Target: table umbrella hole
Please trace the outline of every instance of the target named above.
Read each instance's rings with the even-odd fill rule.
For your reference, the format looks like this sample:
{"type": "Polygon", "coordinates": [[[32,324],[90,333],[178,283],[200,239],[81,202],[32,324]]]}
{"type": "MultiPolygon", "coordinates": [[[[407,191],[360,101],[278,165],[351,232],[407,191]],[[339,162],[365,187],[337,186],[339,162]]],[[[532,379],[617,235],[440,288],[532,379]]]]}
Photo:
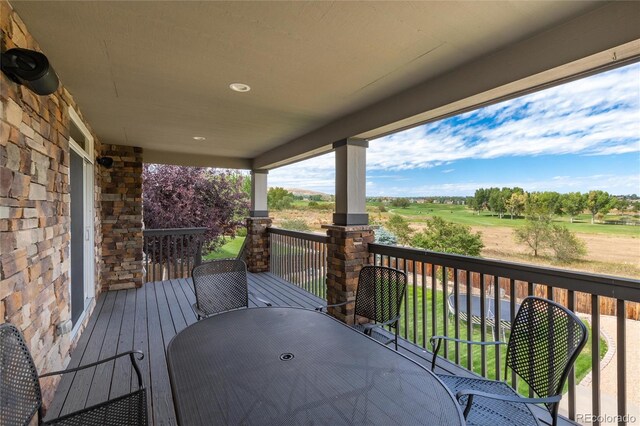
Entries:
{"type": "Polygon", "coordinates": [[[294,355],[291,353],[284,353],[279,356],[280,360],[286,361],[290,360],[294,358],[294,355]]]}

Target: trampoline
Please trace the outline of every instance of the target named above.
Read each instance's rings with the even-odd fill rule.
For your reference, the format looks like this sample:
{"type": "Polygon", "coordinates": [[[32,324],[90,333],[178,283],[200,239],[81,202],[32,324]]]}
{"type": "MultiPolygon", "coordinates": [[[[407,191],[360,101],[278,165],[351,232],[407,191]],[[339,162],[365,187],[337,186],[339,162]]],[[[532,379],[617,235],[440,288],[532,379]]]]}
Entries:
{"type": "MultiPolygon", "coordinates": [[[[501,299],[499,304],[500,306],[500,317],[501,333],[504,341],[505,339],[505,331],[510,330],[512,319],[511,317],[510,300],[505,299],[501,299]]],[[[485,326],[491,327],[493,336],[498,339],[495,332],[495,298],[491,297],[485,297],[485,326]]],[[[481,325],[481,306],[480,295],[471,295],[471,320],[472,324],[481,325]]],[[[465,322],[468,321],[469,314],[467,311],[467,294],[458,294],[458,317],[465,322]]],[[[453,294],[448,297],[448,305],[449,313],[454,316],[456,315],[455,306],[455,297],[453,294]]],[[[520,306],[519,304],[515,304],[515,312],[517,312],[520,306]]]]}

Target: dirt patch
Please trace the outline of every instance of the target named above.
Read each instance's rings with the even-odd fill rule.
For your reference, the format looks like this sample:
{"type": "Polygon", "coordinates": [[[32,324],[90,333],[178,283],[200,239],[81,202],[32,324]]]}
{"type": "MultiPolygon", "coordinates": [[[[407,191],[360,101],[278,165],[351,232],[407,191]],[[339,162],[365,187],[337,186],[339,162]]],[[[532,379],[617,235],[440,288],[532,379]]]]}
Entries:
{"type": "MultiPolygon", "coordinates": [[[[482,252],[482,256],[488,258],[564,268],[595,273],[636,278],[640,278],[640,238],[631,236],[576,233],[578,237],[586,243],[587,253],[583,261],[574,262],[570,264],[559,264],[549,257],[542,256],[538,257],[531,256],[524,245],[515,242],[513,235],[513,228],[480,226],[471,228],[475,231],[481,231],[485,247],[482,252]]],[[[282,220],[291,219],[304,219],[313,231],[324,233],[321,225],[331,223],[331,211],[297,210],[287,210],[272,213],[275,218],[274,225],[278,226],[282,220]]],[[[383,223],[387,217],[387,213],[370,212],[370,220],[383,223]]],[[[423,223],[410,223],[411,228],[418,231],[425,227],[423,223]]]]}
{"type": "MultiPolygon", "coordinates": [[[[602,234],[582,234],[578,233],[577,235],[587,246],[587,257],[592,260],[602,262],[628,263],[637,267],[640,266],[640,241],[638,238],[621,236],[614,236],[602,234]]],[[[487,227],[473,227],[473,231],[481,231],[486,250],[508,251],[514,253],[527,254],[527,251],[523,245],[515,242],[513,235],[513,229],[509,228],[487,227]]]]}

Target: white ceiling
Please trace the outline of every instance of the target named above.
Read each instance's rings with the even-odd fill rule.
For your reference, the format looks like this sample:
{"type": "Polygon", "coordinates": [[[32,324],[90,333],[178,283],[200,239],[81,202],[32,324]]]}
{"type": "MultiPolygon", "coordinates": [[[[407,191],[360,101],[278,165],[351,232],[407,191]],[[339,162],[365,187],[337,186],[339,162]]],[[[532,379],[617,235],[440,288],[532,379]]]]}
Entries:
{"type": "MultiPolygon", "coordinates": [[[[130,2],[11,2],[46,54],[102,142],[140,146],[150,151],[251,159],[325,125],[456,67],[525,39],[599,6],[597,2],[570,1],[428,2],[130,2]],[[234,82],[248,83],[252,89],[249,93],[235,93],[227,87],[234,82]],[[207,141],[193,141],[192,136],[205,136],[207,141]]],[[[166,153],[166,162],[172,162],[172,156],[166,153]]]]}

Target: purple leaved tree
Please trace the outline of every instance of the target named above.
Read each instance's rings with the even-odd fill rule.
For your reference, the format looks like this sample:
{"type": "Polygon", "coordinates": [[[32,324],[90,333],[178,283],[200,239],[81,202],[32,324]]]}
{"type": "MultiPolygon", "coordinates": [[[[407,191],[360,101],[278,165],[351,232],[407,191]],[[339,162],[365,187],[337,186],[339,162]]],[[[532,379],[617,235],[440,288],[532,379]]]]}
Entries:
{"type": "MultiPolygon", "coordinates": [[[[249,178],[238,173],[204,168],[188,167],[155,164],[145,166],[143,172],[143,216],[146,229],[188,228],[201,227],[207,228],[202,242],[206,250],[215,250],[222,243],[224,235],[235,235],[236,230],[243,224],[242,220],[248,214],[249,202],[248,194],[243,190],[246,186],[244,181],[249,178]]],[[[165,256],[180,250],[171,246],[172,242],[169,240],[162,243],[165,256]]],[[[148,255],[155,257],[154,252],[158,251],[159,247],[144,248],[148,255]]]]}

